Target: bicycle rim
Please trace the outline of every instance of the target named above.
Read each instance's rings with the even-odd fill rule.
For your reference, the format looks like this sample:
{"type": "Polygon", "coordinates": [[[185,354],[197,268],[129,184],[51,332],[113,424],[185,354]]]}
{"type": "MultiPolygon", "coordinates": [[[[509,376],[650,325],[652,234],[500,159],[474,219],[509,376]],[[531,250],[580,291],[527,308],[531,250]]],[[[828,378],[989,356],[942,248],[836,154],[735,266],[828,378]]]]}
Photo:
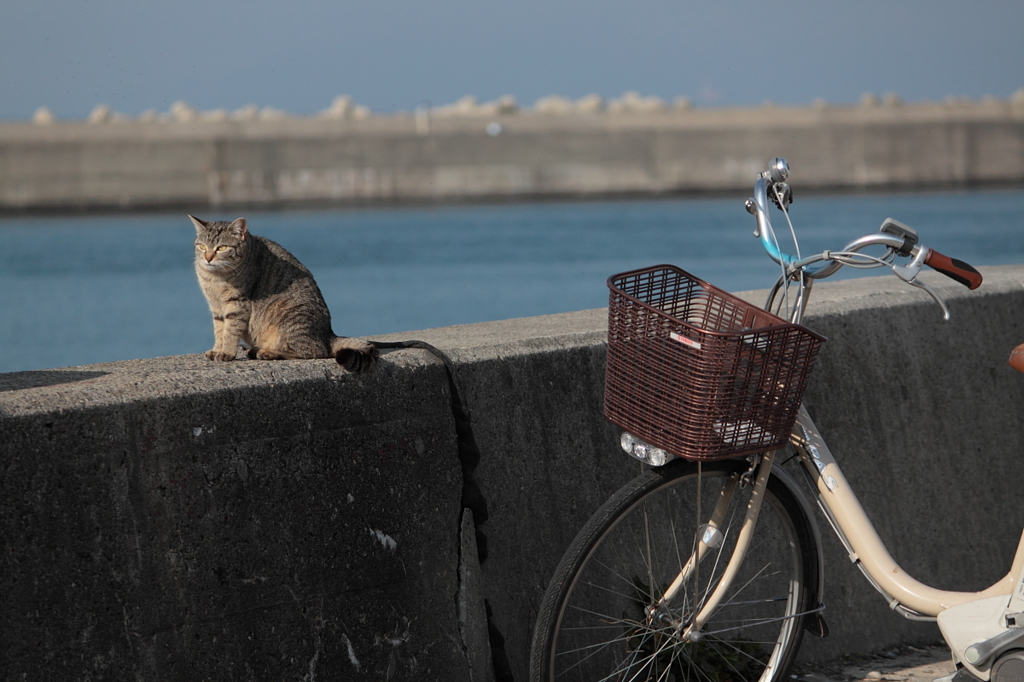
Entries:
{"type": "Polygon", "coordinates": [[[767,682],[780,679],[790,665],[801,640],[810,593],[807,557],[814,556],[816,546],[802,510],[782,482],[770,477],[753,541],[740,570],[720,605],[701,631],[700,638],[685,642],[681,634],[719,582],[735,544],[752,486],[742,477],[748,466],[745,461],[723,461],[699,465],[681,460],[642,475],[614,495],[583,528],[558,567],[539,613],[531,662],[531,676],[534,681],[627,682],[654,680],[697,682],[767,682]],[[724,487],[736,483],[713,549],[707,552],[670,603],[656,605],[689,559],[724,487]]]}

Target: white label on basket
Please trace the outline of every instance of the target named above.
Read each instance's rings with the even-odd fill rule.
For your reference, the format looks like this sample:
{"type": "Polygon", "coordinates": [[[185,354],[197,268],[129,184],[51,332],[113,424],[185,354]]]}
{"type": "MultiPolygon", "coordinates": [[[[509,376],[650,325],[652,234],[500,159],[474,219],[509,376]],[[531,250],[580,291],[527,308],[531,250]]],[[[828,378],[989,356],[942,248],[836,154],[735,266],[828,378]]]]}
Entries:
{"type": "Polygon", "coordinates": [[[702,345],[698,342],[674,332],[670,332],[670,338],[676,341],[693,348],[697,350],[701,350],[702,345]]]}

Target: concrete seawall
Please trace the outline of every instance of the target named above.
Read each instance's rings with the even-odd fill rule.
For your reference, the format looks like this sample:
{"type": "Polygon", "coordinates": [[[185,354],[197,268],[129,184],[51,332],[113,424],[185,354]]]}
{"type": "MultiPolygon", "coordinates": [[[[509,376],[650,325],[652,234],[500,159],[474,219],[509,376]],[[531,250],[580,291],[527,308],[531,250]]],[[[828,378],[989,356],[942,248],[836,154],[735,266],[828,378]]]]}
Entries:
{"type": "Polygon", "coordinates": [[[258,121],[227,121],[18,124],[0,124],[0,211],[135,208],[343,205],[352,203],[623,195],[745,190],[770,157],[785,156],[799,175],[802,189],[996,185],[1024,181],[1024,97],[1009,101],[845,107],[765,107],[757,109],[699,109],[645,113],[501,114],[433,119],[425,129],[409,114],[360,120],[311,118],[258,121]]]}
{"type": "MultiPolygon", "coordinates": [[[[388,351],[376,371],[356,377],[327,361],[209,363],[199,355],[0,375],[0,673],[3,679],[261,680],[265,679],[525,680],[531,630],[542,591],[561,553],[593,509],[638,470],[617,447],[617,432],[600,417],[606,312],[598,310],[393,335],[430,341],[450,356],[452,371],[425,350],[388,351]]],[[[937,276],[930,279],[947,299],[954,319],[946,324],[930,298],[890,277],[818,285],[808,325],[827,336],[806,401],[895,558],[916,578],[941,588],[978,589],[998,579],[1009,566],[1024,519],[1016,492],[1024,478],[1023,377],[1005,365],[1009,351],[1024,339],[1024,265],[983,269],[987,282],[974,293],[937,276]]],[[[939,638],[936,627],[896,616],[852,566],[836,540],[825,535],[829,639],[805,641],[804,656],[815,660],[939,638]]]]}

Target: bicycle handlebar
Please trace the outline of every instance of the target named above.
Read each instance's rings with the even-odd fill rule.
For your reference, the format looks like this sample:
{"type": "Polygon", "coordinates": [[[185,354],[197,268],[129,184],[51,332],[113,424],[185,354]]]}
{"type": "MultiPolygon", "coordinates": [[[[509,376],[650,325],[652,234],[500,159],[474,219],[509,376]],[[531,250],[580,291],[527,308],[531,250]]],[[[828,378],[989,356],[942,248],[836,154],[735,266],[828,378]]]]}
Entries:
{"type": "MultiPolygon", "coordinates": [[[[775,184],[769,176],[771,169],[762,174],[756,181],[754,191],[754,197],[747,200],[746,206],[748,211],[756,217],[757,227],[754,234],[760,238],[763,246],[770,257],[778,263],[788,266],[796,260],[793,256],[783,253],[778,245],[773,232],[768,214],[768,189],[775,184]]],[[[782,177],[788,176],[788,164],[785,173],[779,172],[782,177]]],[[[782,161],[781,159],[775,159],[775,162],[782,161]]]]}
{"type": "Polygon", "coordinates": [[[791,201],[791,189],[783,182],[791,174],[788,164],[784,158],[774,158],[767,170],[759,174],[754,187],[754,197],[746,201],[747,211],[756,217],[757,225],[755,232],[769,256],[785,268],[787,276],[799,272],[812,279],[823,279],[833,274],[845,264],[852,262],[848,257],[870,246],[885,246],[888,252],[881,258],[871,258],[872,264],[867,264],[868,256],[862,266],[871,267],[886,265],[892,268],[896,274],[909,283],[925,287],[914,280],[922,265],[927,265],[973,290],[982,284],[982,276],[976,269],[963,261],[945,256],[937,251],[917,243],[917,233],[911,228],[889,217],[883,222],[880,232],[864,236],[851,242],[840,252],[826,252],[805,258],[798,258],[781,250],[772,227],[768,211],[770,192],[776,192],[775,202],[782,208],[791,201]],[[904,266],[893,265],[890,261],[897,256],[911,257],[913,262],[904,266]],[[819,268],[809,267],[818,262],[823,263],[819,268]]]}
{"type": "Polygon", "coordinates": [[[912,228],[891,218],[885,219],[877,233],[866,235],[851,242],[840,252],[827,251],[804,258],[785,253],[781,250],[771,225],[769,214],[769,197],[788,216],[787,206],[792,202],[792,189],[784,182],[790,174],[788,163],[782,158],[776,158],[771,161],[767,170],[759,174],[754,187],[754,196],[746,201],[746,210],[756,217],[757,225],[754,234],[758,237],[769,256],[784,269],[782,276],[770,293],[767,309],[771,309],[776,296],[791,281],[801,281],[801,292],[792,310],[791,321],[799,322],[807,301],[807,294],[813,280],[827,278],[845,265],[868,268],[886,266],[905,282],[927,292],[942,308],[945,319],[949,320],[949,312],[944,302],[932,288],[917,279],[923,265],[927,265],[973,290],[982,284],[982,276],[975,268],[960,260],[951,258],[919,243],[917,232],[912,228]],[[860,253],[864,248],[881,245],[887,251],[880,257],[860,253]],[[897,257],[910,259],[909,263],[899,264],[895,262],[897,257]]]}

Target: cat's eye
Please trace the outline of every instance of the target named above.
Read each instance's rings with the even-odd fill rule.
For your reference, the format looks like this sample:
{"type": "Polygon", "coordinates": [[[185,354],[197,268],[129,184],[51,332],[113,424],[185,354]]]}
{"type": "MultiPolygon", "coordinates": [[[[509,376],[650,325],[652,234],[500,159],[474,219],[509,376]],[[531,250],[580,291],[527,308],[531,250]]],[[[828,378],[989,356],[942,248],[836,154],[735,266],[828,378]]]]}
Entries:
{"type": "Polygon", "coordinates": [[[196,243],[196,246],[197,250],[204,251],[206,250],[206,245],[201,243],[196,243]]]}
{"type": "Polygon", "coordinates": [[[229,249],[230,247],[223,245],[217,247],[216,251],[219,252],[223,252],[229,249]]]}

